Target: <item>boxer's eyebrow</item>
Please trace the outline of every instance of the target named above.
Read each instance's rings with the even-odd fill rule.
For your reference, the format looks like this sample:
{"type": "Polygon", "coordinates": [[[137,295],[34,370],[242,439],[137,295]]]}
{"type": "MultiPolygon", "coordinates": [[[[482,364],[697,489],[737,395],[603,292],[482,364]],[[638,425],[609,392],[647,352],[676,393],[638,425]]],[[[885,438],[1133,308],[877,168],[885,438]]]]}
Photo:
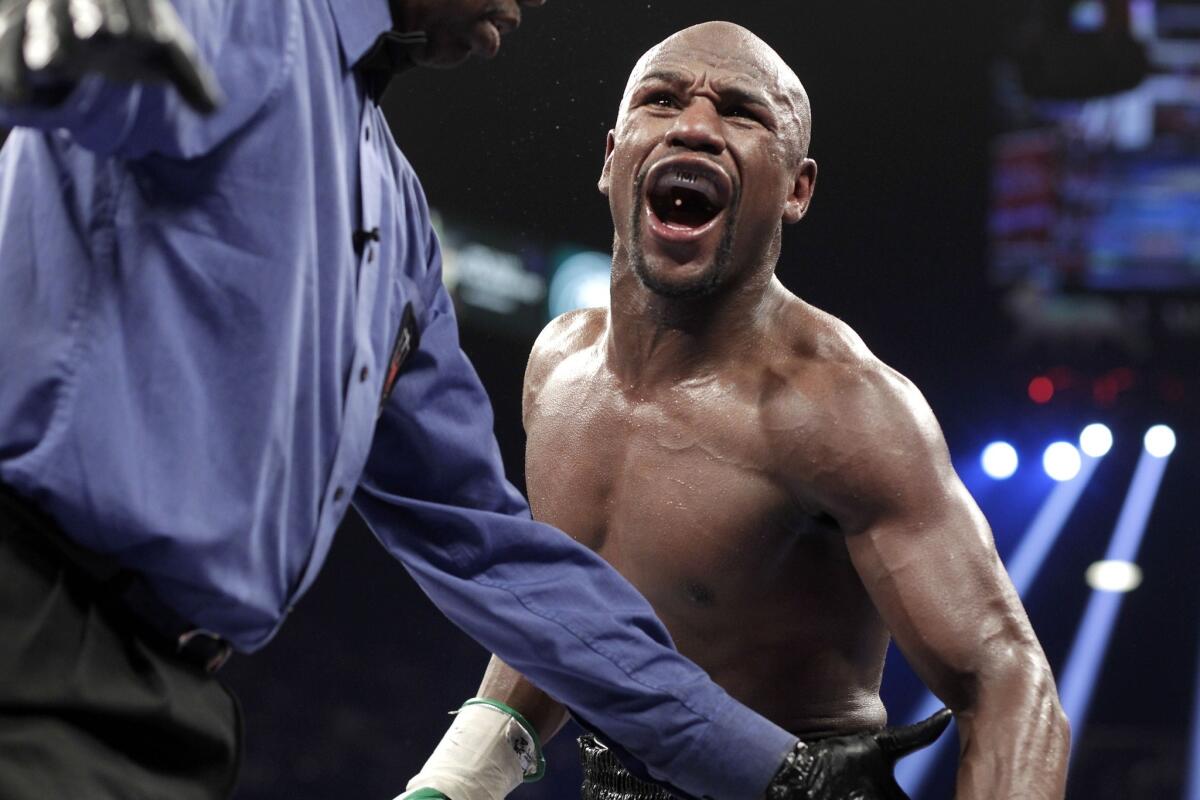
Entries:
{"type": "Polygon", "coordinates": [[[757,89],[738,84],[717,85],[716,89],[725,102],[757,106],[770,110],[774,110],[774,106],[769,97],[757,89]]]}
{"type": "MultiPolygon", "coordinates": [[[[773,104],[770,97],[758,88],[749,86],[739,83],[726,83],[715,87],[722,97],[728,101],[771,108],[773,104]]],[[[665,68],[658,68],[646,73],[638,82],[639,87],[645,84],[658,82],[676,86],[689,85],[695,81],[695,76],[689,73],[677,71],[665,68]]]]}
{"type": "Polygon", "coordinates": [[[675,85],[686,85],[692,83],[695,79],[693,75],[686,73],[663,68],[658,68],[643,75],[638,84],[643,84],[655,81],[675,85]]]}

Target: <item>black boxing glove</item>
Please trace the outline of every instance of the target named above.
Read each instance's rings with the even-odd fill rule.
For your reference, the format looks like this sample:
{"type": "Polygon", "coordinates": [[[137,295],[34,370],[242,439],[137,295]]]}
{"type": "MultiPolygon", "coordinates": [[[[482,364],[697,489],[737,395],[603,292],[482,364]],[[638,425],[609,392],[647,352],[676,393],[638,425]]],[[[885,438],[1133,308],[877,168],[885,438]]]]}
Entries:
{"type": "Polygon", "coordinates": [[[828,738],[806,745],[801,743],[790,753],[767,789],[766,800],[909,800],[892,775],[894,764],[900,758],[935,741],[950,723],[952,713],[943,709],[927,719],[910,726],[884,729],[878,732],[828,738]]]}
{"type": "Polygon", "coordinates": [[[169,0],[0,0],[0,103],[56,102],[81,78],[94,73],[118,81],[172,84],[188,104],[204,114],[215,110],[222,100],[218,82],[199,54],[191,34],[185,28],[169,0]]]}

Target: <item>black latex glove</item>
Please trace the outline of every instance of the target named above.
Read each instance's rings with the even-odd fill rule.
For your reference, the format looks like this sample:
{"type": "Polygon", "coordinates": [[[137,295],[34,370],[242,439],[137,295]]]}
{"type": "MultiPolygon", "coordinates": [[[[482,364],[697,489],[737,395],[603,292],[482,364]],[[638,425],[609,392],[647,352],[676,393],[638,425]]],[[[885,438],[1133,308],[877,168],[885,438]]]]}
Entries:
{"type": "Polygon", "coordinates": [[[927,719],[910,726],[885,729],[879,732],[829,738],[818,741],[806,746],[800,745],[791,753],[767,789],[766,800],[909,800],[894,778],[893,767],[899,758],[934,742],[951,721],[951,712],[943,709],[927,719]]]}
{"type": "Polygon", "coordinates": [[[190,106],[206,114],[216,109],[223,99],[214,75],[199,55],[193,38],[181,22],[169,0],[0,0],[0,103],[15,104],[38,101],[38,97],[60,96],[83,76],[94,74],[125,82],[170,83],[190,106]]]}

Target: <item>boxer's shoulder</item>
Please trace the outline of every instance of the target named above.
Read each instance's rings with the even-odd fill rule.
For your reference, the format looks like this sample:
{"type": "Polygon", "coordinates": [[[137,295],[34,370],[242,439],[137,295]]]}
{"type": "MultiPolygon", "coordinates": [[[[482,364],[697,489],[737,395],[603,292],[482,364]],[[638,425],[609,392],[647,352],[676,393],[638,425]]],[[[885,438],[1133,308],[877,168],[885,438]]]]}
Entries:
{"type": "Polygon", "coordinates": [[[788,358],[788,371],[795,388],[804,390],[811,400],[826,400],[831,408],[855,415],[925,407],[925,403],[916,387],[904,376],[878,358],[852,328],[841,319],[796,298],[784,308],[780,319],[788,358]]]}
{"type": "Polygon", "coordinates": [[[608,308],[587,308],[569,312],[556,318],[546,325],[532,347],[526,369],[524,383],[524,404],[527,411],[538,394],[558,367],[573,357],[585,357],[602,335],[607,325],[608,308]]]}
{"type": "Polygon", "coordinates": [[[846,366],[856,368],[876,359],[861,338],[848,324],[835,316],[789,294],[779,307],[779,311],[772,323],[781,333],[794,358],[810,362],[817,366],[827,365],[831,367],[846,366]]]}
{"type": "Polygon", "coordinates": [[[557,352],[565,354],[589,345],[602,333],[607,323],[608,309],[603,307],[579,309],[562,314],[549,322],[539,335],[534,345],[534,354],[544,350],[543,355],[549,355],[557,352]]]}
{"type": "Polygon", "coordinates": [[[848,324],[799,300],[785,310],[781,326],[788,359],[773,368],[783,379],[770,408],[764,407],[764,420],[773,431],[792,431],[800,440],[792,444],[820,467],[813,475],[800,469],[792,473],[829,504],[840,506],[843,499],[864,503],[863,493],[877,483],[888,484],[892,475],[907,468],[914,458],[942,452],[945,446],[939,426],[925,398],[912,382],[874,355],[848,324]]]}
{"type": "Polygon", "coordinates": [[[606,327],[608,313],[606,308],[587,308],[569,312],[554,319],[540,333],[531,350],[527,375],[527,381],[532,377],[543,377],[565,359],[594,345],[606,327]]]}

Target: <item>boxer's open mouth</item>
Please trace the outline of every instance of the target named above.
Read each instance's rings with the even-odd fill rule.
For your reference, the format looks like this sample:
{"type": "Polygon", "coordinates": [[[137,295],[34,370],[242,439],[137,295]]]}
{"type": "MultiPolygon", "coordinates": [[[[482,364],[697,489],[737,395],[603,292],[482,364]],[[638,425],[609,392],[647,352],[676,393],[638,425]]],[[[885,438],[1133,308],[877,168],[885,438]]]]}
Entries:
{"type": "Polygon", "coordinates": [[[680,159],[662,162],[652,169],[647,179],[646,203],[658,221],[672,228],[684,230],[696,230],[707,227],[728,205],[731,194],[730,181],[721,171],[706,162],[694,159],[680,159]]]}

